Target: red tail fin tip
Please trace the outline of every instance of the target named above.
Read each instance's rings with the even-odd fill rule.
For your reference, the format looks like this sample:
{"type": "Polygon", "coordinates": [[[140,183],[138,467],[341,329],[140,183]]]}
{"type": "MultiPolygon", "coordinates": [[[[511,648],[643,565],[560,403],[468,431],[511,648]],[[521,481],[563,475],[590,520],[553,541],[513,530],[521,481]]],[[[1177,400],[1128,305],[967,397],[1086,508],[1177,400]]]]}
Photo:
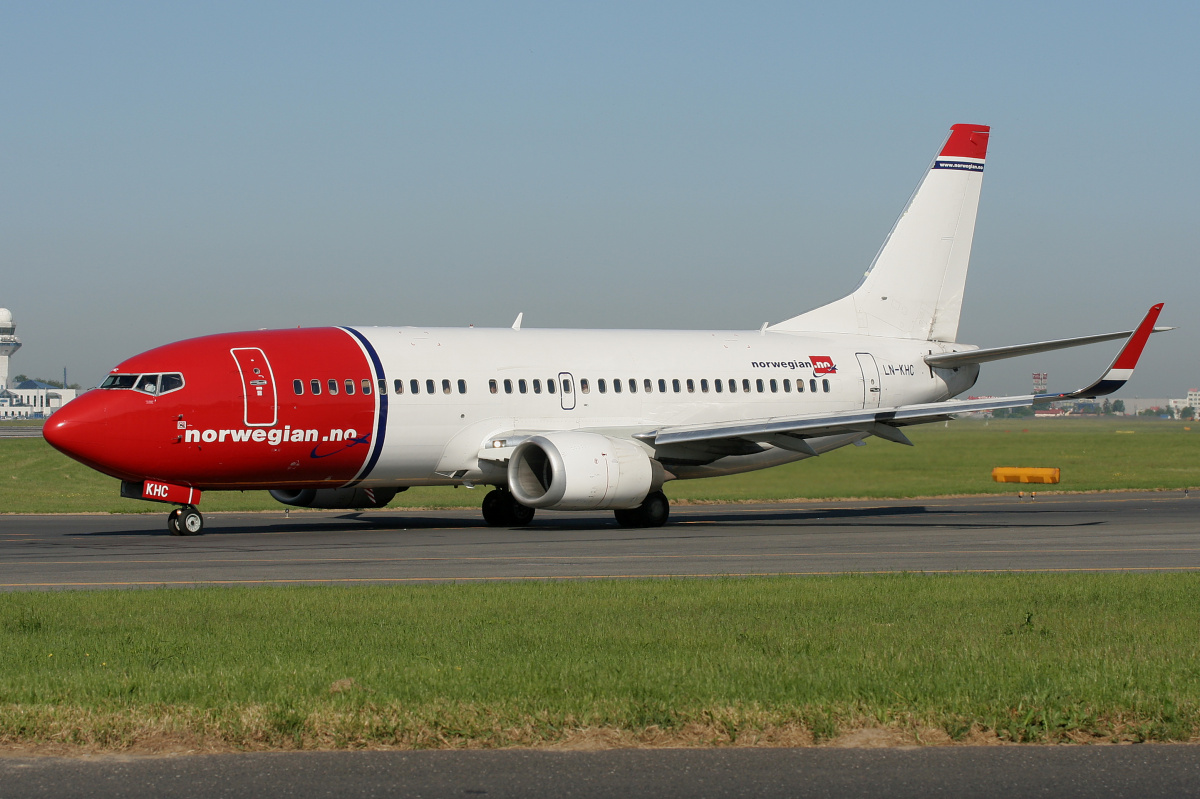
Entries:
{"type": "Polygon", "coordinates": [[[990,130],[990,126],[967,124],[956,124],[952,126],[950,135],[940,153],[938,157],[951,157],[985,159],[990,130]]]}

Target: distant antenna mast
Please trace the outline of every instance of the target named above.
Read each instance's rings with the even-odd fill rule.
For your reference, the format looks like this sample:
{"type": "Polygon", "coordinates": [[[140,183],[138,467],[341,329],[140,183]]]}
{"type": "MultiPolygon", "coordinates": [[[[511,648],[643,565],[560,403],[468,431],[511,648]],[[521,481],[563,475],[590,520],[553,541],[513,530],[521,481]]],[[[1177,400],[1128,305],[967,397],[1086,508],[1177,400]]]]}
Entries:
{"type": "Polygon", "coordinates": [[[1048,373],[1044,372],[1040,372],[1038,373],[1032,373],[1033,387],[1033,394],[1043,394],[1047,393],[1048,379],[1048,373]]]}

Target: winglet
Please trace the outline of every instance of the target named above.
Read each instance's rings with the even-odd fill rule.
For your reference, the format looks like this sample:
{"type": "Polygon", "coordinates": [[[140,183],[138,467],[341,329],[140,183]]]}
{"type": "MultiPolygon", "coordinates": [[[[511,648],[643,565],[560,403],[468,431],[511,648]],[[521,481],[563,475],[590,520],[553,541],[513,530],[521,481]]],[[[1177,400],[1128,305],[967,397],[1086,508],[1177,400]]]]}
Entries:
{"type": "Polygon", "coordinates": [[[1151,307],[1145,317],[1131,335],[1108,369],[1102,377],[1091,385],[1067,394],[1039,397],[1038,402],[1066,399],[1083,398],[1091,398],[1111,394],[1121,388],[1131,377],[1149,337],[1155,328],[1155,323],[1164,305],[1160,303],[1151,307]]]}
{"type": "Polygon", "coordinates": [[[514,330],[520,330],[522,325],[523,317],[523,312],[519,312],[511,328],[514,330]]]}

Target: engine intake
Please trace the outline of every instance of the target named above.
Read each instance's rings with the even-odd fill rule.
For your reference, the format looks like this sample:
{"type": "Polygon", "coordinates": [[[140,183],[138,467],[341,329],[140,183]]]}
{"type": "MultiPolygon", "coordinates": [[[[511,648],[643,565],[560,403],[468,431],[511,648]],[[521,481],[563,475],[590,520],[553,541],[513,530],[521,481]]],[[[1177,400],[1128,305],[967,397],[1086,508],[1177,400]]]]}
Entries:
{"type": "Polygon", "coordinates": [[[524,441],[515,448],[508,465],[508,481],[513,497],[528,507],[568,510],[636,508],[655,486],[655,464],[638,444],[594,433],[562,432],[534,436],[524,441]]]}
{"type": "Polygon", "coordinates": [[[302,507],[325,509],[345,509],[378,508],[386,506],[403,488],[357,488],[288,490],[284,489],[269,490],[270,495],[283,504],[302,507]]]}

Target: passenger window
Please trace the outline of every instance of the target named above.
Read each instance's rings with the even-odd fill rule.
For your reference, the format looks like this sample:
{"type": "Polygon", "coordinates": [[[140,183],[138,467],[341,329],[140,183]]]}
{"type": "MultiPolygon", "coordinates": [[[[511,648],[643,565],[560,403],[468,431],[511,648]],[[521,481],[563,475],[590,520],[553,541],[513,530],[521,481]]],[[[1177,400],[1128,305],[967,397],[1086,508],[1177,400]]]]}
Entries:
{"type": "Polygon", "coordinates": [[[709,389],[709,384],[707,379],[701,379],[700,384],[701,389],[702,393],[708,393],[709,389]]]}
{"type": "Polygon", "coordinates": [[[693,379],[687,379],[686,384],[688,393],[695,393],[695,384],[693,379]]]}
{"type": "Polygon", "coordinates": [[[643,380],[643,386],[645,393],[652,393],[653,389],[653,384],[652,380],[648,378],[643,380]]]}
{"type": "Polygon", "coordinates": [[[539,394],[542,392],[542,388],[540,379],[532,379],[533,390],[535,394],[539,394]]]}
{"type": "Polygon", "coordinates": [[[330,396],[331,395],[336,395],[338,392],[338,385],[336,379],[328,379],[327,383],[330,396]]]}
{"type": "Polygon", "coordinates": [[[590,381],[583,377],[580,381],[580,391],[585,394],[590,393],[590,381]]]}
{"type": "Polygon", "coordinates": [[[810,379],[809,384],[810,390],[812,393],[816,393],[818,389],[817,388],[817,382],[815,378],[814,379],[810,379]]]}
{"type": "Polygon", "coordinates": [[[628,385],[630,393],[637,393],[637,383],[636,379],[628,379],[628,385]]]}
{"type": "Polygon", "coordinates": [[[614,393],[622,393],[622,383],[621,379],[613,379],[613,387],[614,393]]]}
{"type": "Polygon", "coordinates": [[[497,394],[499,389],[497,379],[489,379],[489,392],[492,394],[497,394]]]}
{"type": "Polygon", "coordinates": [[[830,384],[828,379],[823,379],[822,382],[823,393],[829,393],[830,389],[830,384]]]}
{"type": "Polygon", "coordinates": [[[452,393],[451,385],[451,381],[448,379],[442,379],[441,384],[443,394],[448,395],[452,393]]]}
{"type": "Polygon", "coordinates": [[[465,394],[467,391],[466,381],[463,379],[457,379],[457,390],[459,394],[465,394]]]}
{"type": "Polygon", "coordinates": [[[771,393],[777,393],[778,389],[777,380],[775,379],[770,379],[769,384],[771,393]]]}
{"type": "Polygon", "coordinates": [[[672,379],[672,388],[674,393],[680,393],[681,389],[681,384],[679,379],[672,379]]]}
{"type": "Polygon", "coordinates": [[[723,389],[723,383],[721,379],[715,379],[714,382],[714,388],[717,393],[722,393],[723,389]]]}
{"type": "Polygon", "coordinates": [[[345,393],[348,395],[353,395],[355,392],[355,385],[353,379],[345,379],[345,393]]]}
{"type": "Polygon", "coordinates": [[[436,394],[436,387],[434,379],[426,379],[425,384],[426,389],[426,393],[431,394],[436,394]]]}
{"type": "Polygon", "coordinates": [[[764,393],[764,381],[761,379],[756,379],[755,383],[756,387],[758,393],[764,393]]]}
{"type": "Polygon", "coordinates": [[[320,380],[314,379],[310,381],[310,385],[311,391],[313,395],[321,395],[321,385],[320,380]]]}
{"type": "Polygon", "coordinates": [[[796,389],[797,393],[804,393],[804,379],[796,379],[796,389]]]}
{"type": "Polygon", "coordinates": [[[750,381],[749,379],[742,379],[742,391],[745,393],[750,393],[751,390],[750,381]]]}
{"type": "Polygon", "coordinates": [[[570,394],[572,391],[571,383],[569,379],[564,379],[562,382],[562,389],[564,394],[570,394]]]}
{"type": "Polygon", "coordinates": [[[511,379],[506,379],[503,381],[504,391],[507,394],[511,394],[513,391],[513,385],[511,379]]]}
{"type": "Polygon", "coordinates": [[[783,388],[785,393],[791,393],[791,382],[788,378],[783,380],[783,388]]]}
{"type": "MultiPolygon", "coordinates": [[[[178,373],[169,373],[161,376],[159,386],[159,390],[160,394],[180,389],[184,386],[183,376],[178,373]]],[[[304,384],[300,380],[301,390],[304,384]]]]}
{"type": "Polygon", "coordinates": [[[387,380],[384,378],[378,378],[378,393],[381,395],[385,395],[388,393],[387,384],[387,380]]]}
{"type": "Polygon", "coordinates": [[[734,379],[728,379],[728,385],[730,393],[737,393],[737,381],[734,379]]]}
{"type": "Polygon", "coordinates": [[[395,393],[399,395],[404,393],[404,383],[402,379],[396,379],[393,381],[394,389],[395,393]]]}
{"type": "Polygon", "coordinates": [[[550,394],[554,394],[556,391],[556,381],[553,379],[547,379],[547,389],[550,394]]]}
{"type": "Polygon", "coordinates": [[[599,393],[603,394],[607,392],[607,381],[604,379],[598,379],[597,384],[599,393]]]}
{"type": "Polygon", "coordinates": [[[525,379],[518,379],[518,389],[521,394],[527,394],[527,383],[525,379]]]}
{"type": "Polygon", "coordinates": [[[420,384],[419,380],[415,379],[411,379],[409,385],[411,394],[416,395],[420,394],[420,384]]]}
{"type": "Polygon", "coordinates": [[[658,391],[661,393],[666,393],[666,383],[665,379],[660,378],[658,381],[658,391]]]}
{"type": "Polygon", "coordinates": [[[303,381],[296,378],[293,382],[293,389],[295,395],[300,396],[304,394],[303,387],[303,381]]]}
{"type": "Polygon", "coordinates": [[[361,380],[361,393],[364,395],[370,395],[372,392],[372,384],[370,379],[365,379],[365,378],[361,380]]]}

